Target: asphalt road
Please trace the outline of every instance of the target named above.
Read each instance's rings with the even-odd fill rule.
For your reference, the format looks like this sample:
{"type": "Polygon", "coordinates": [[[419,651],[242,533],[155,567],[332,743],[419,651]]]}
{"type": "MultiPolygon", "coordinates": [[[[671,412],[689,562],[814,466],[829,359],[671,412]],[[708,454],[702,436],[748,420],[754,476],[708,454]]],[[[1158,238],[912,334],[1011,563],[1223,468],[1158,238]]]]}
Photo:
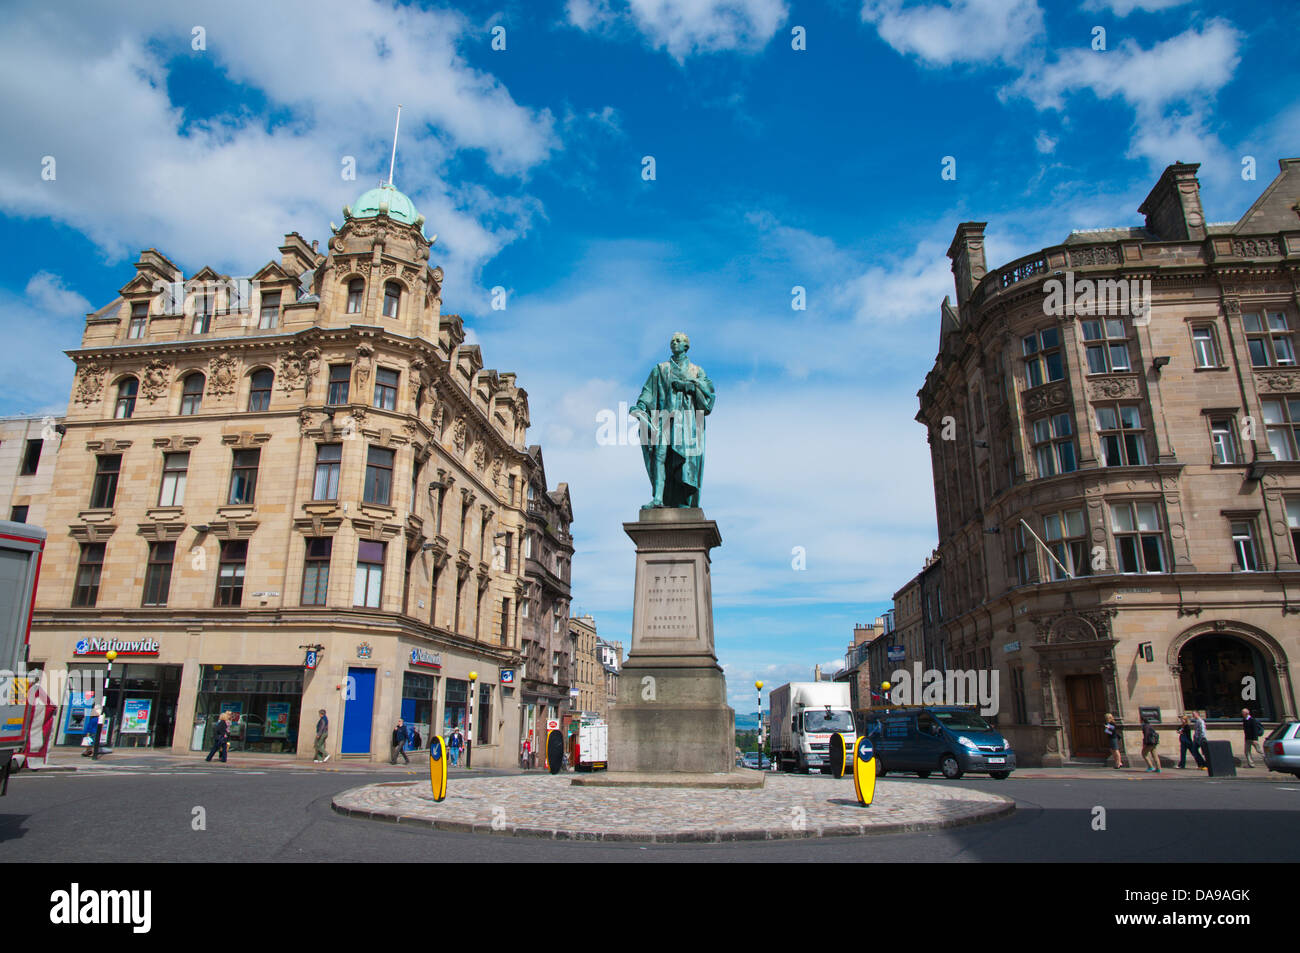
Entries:
{"type": "MultiPolygon", "coordinates": [[[[330,796],[350,787],[406,775],[331,774],[309,771],[203,767],[14,777],[0,805],[0,854],[5,861],[400,862],[660,861],[1031,862],[1247,862],[1300,860],[1300,785],[1198,778],[1150,783],[1102,776],[1095,780],[1015,779],[999,782],[968,777],[959,782],[889,779],[881,784],[957,784],[1013,796],[1019,809],[1009,819],[932,833],[713,845],[633,845],[566,843],[499,835],[456,834],[342,817],[330,809],[330,796]],[[1098,806],[1105,809],[1105,830],[1096,830],[1098,806]],[[200,813],[207,829],[193,829],[200,813]]],[[[474,777],[461,777],[452,783],[474,784],[474,777]]]]}

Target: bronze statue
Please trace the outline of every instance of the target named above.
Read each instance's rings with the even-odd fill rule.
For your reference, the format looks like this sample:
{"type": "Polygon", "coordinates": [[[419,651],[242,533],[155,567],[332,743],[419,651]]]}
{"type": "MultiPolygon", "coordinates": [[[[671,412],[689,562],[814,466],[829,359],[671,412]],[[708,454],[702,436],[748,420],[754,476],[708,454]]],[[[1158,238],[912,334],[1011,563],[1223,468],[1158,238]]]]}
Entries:
{"type": "Polygon", "coordinates": [[[677,332],[670,341],[672,359],[657,365],[651,370],[640,396],[629,414],[640,422],[642,452],[654,498],[641,509],[667,507],[699,507],[705,446],[704,417],[712,411],[715,400],[714,386],[702,369],[686,359],[690,343],[686,334],[677,332]]]}

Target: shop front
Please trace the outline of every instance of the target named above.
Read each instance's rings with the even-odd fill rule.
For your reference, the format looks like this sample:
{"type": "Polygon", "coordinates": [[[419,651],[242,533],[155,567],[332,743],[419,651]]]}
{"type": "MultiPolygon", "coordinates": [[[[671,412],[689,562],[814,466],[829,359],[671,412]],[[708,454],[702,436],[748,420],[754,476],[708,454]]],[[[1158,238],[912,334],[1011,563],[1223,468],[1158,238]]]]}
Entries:
{"type": "Polygon", "coordinates": [[[189,748],[196,751],[210,748],[214,740],[217,721],[223,712],[231,712],[230,750],[273,753],[296,753],[298,749],[298,728],[302,713],[304,670],[298,666],[201,665],[189,748]]]}
{"type": "Polygon", "coordinates": [[[62,710],[55,744],[67,746],[82,745],[88,720],[96,707],[100,707],[105,717],[101,719],[101,740],[111,747],[170,747],[173,743],[183,666],[158,663],[161,644],[155,639],[122,640],[93,638],[79,638],[73,650],[73,657],[62,674],[62,710]],[[118,653],[110,674],[105,656],[110,650],[118,653]]]}
{"type": "Polygon", "coordinates": [[[412,648],[408,658],[409,669],[402,674],[401,717],[407,728],[407,750],[416,750],[415,740],[417,733],[420,740],[419,747],[427,747],[435,722],[441,667],[441,655],[421,648],[412,648]]]}

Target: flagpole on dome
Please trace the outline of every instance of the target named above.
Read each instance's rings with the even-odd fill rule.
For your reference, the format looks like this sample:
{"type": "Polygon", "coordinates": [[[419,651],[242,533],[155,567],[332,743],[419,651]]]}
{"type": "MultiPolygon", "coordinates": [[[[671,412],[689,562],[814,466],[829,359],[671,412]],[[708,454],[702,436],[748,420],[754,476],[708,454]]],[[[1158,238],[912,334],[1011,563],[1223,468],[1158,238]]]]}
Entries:
{"type": "Polygon", "coordinates": [[[390,160],[390,173],[388,183],[389,188],[393,188],[393,176],[395,164],[395,157],[398,135],[398,130],[400,126],[400,118],[401,104],[398,103],[391,159],[390,160]]]}

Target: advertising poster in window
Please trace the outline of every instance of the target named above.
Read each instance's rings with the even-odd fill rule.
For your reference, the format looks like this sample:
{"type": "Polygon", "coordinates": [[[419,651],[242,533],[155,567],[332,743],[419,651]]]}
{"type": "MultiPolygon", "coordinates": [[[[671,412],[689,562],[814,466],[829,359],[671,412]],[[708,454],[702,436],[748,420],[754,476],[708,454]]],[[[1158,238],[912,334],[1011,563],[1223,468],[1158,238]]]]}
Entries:
{"type": "Polygon", "coordinates": [[[287,737],[288,732],[291,703],[287,702],[271,702],[267,704],[265,726],[264,733],[266,737],[281,738],[287,737]]]}
{"type": "Polygon", "coordinates": [[[147,734],[149,730],[151,699],[125,699],[123,721],[120,730],[120,734],[147,734]]]}

